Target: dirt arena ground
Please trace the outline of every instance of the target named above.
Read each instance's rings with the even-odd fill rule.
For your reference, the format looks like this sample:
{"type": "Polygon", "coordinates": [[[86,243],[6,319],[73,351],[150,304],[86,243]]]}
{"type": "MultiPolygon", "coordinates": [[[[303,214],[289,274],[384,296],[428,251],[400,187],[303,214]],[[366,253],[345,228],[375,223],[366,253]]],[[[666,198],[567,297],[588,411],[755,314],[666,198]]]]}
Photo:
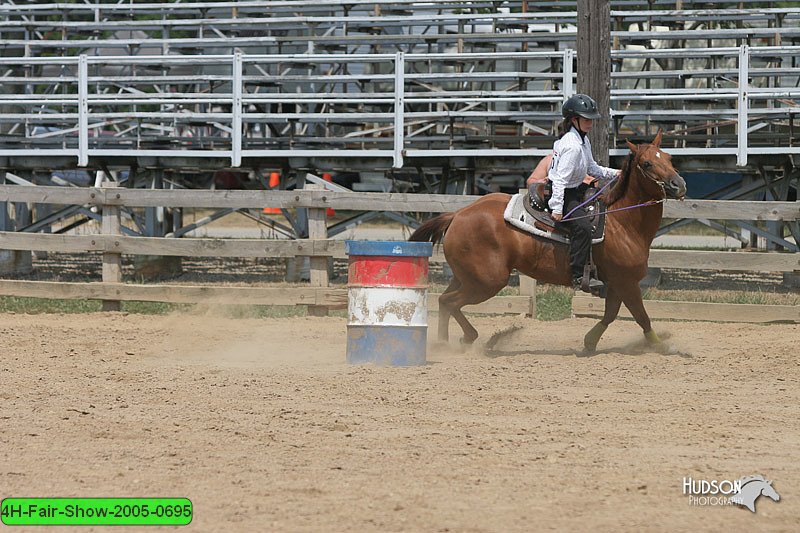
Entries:
{"type": "Polygon", "coordinates": [[[582,358],[577,350],[591,319],[539,322],[512,317],[474,318],[482,337],[468,353],[431,344],[427,367],[387,368],[345,365],[346,320],[339,318],[230,319],[198,314],[161,317],[101,313],[80,315],[0,315],[0,496],[78,496],[190,497],[196,514],[190,529],[198,531],[536,531],[540,530],[713,531],[797,531],[800,523],[800,326],[659,322],[655,329],[669,338],[672,354],[653,353],[639,344],[641,334],[633,322],[615,322],[601,342],[599,355],[582,358]],[[682,492],[682,479],[733,479],[752,474],[765,474],[782,497],[779,503],[760,497],[755,515],[743,508],[691,506],[682,492]],[[491,334],[506,331],[492,348],[486,350],[491,334]]]}

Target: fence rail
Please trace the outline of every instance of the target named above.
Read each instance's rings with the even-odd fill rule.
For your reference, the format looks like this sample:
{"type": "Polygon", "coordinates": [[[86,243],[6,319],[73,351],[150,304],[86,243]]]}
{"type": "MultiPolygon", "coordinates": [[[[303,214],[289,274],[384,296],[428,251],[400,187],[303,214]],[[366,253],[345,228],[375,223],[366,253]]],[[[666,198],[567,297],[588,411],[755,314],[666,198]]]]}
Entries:
{"type": "MultiPolygon", "coordinates": [[[[306,305],[325,308],[339,308],[346,304],[346,291],[327,287],[327,258],[344,258],[344,242],[325,238],[325,229],[308,239],[296,240],[170,238],[133,237],[120,234],[120,207],[168,206],[173,207],[258,208],[266,207],[309,208],[309,219],[324,224],[327,208],[379,211],[451,212],[471,203],[478,197],[459,197],[448,195],[417,195],[386,193],[349,193],[317,190],[285,191],[207,191],[125,189],[117,187],[73,188],[2,185],[0,189],[0,202],[83,205],[101,207],[103,216],[102,233],[90,235],[53,234],[0,231],[0,249],[72,253],[99,252],[103,254],[103,283],[66,283],[8,280],[0,280],[0,294],[10,296],[101,299],[107,302],[134,300],[174,302],[244,303],[259,305],[306,305]],[[207,257],[309,257],[324,261],[311,261],[322,286],[293,288],[184,286],[180,285],[145,285],[120,283],[119,265],[122,254],[161,256],[207,257]]],[[[650,266],[663,268],[779,272],[800,271],[800,253],[721,252],[653,249],[650,256],[650,266]]],[[[800,221],[800,202],[691,201],[667,201],[664,212],[668,217],[800,221]]],[[[758,306],[757,312],[734,305],[647,301],[657,311],[653,317],[762,321],[798,320],[796,308],[784,306],[758,306]]],[[[521,282],[522,295],[498,297],[468,309],[473,312],[535,314],[535,284],[521,282]]],[[[572,308],[576,315],[594,315],[602,311],[602,303],[596,299],[577,297],[572,308]]],[[[436,247],[432,262],[446,262],[441,247],[436,247]]],[[[432,295],[431,308],[436,310],[437,302],[432,295]]]]}
{"type": "MultiPolygon", "coordinates": [[[[690,319],[723,322],[754,322],[758,323],[775,322],[800,322],[800,306],[776,305],[730,304],[699,302],[661,301],[646,300],[645,306],[651,319],[690,319]]],[[[572,300],[572,311],[575,316],[598,317],[603,316],[604,303],[601,299],[577,294],[572,300]]],[[[622,308],[619,315],[625,318],[633,318],[627,308],[622,308]]]]}
{"type": "MultiPolygon", "coordinates": [[[[0,202],[23,202],[47,204],[84,204],[96,206],[110,205],[132,207],[259,208],[268,207],[291,208],[327,208],[372,211],[402,211],[438,213],[455,211],[469,205],[481,197],[476,195],[418,194],[406,193],[376,193],[298,190],[287,191],[269,190],[170,190],[91,187],[87,188],[70,188],[51,186],[0,185],[0,202]]],[[[800,204],[796,202],[778,202],[715,200],[667,200],[664,204],[664,218],[709,218],[726,220],[779,220],[792,221],[800,219],[800,204]]]]}
{"type": "MultiPolygon", "coordinates": [[[[131,255],[149,255],[191,257],[265,257],[280,258],[302,256],[329,257],[340,259],[346,258],[343,241],[331,240],[274,240],[252,239],[170,238],[136,237],[117,235],[71,235],[0,232],[0,248],[10,250],[32,250],[65,253],[104,252],[131,255]]],[[[653,249],[650,254],[649,266],[657,268],[744,271],[785,272],[800,270],[800,253],[777,253],[667,250],[653,249]]],[[[444,264],[445,258],[442,249],[436,248],[430,262],[444,264]]]]}

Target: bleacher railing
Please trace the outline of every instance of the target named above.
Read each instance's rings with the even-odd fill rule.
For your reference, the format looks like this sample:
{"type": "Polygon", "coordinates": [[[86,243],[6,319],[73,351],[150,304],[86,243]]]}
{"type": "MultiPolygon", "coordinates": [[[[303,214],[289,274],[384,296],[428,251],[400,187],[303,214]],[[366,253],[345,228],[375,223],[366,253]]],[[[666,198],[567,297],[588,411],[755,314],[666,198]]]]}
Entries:
{"type": "MultiPolygon", "coordinates": [[[[0,94],[0,156],[74,156],[85,167],[91,157],[229,157],[231,167],[241,166],[243,157],[390,157],[393,168],[402,168],[409,157],[525,157],[546,155],[562,101],[575,91],[574,50],[496,53],[406,54],[320,54],[264,55],[247,54],[197,55],[37,57],[0,58],[6,92],[0,94]],[[521,135],[503,138],[494,125],[520,126],[521,135]],[[530,61],[548,62],[552,68],[533,71],[526,67],[530,61]]],[[[800,47],[742,47],[613,51],[614,61],[671,60],[717,57],[724,63],[719,69],[655,69],[647,71],[619,70],[612,73],[612,116],[615,136],[649,130],[660,122],[685,123],[704,130],[708,144],[680,146],[680,131],[668,151],[677,155],[736,155],[738,165],[747,165],[748,155],[800,153],[789,134],[766,145],[750,144],[749,135],[775,119],[788,119],[788,129],[799,110],[796,67],[782,68],[781,58],[797,58],[800,47]],[[706,86],[666,87],[655,79],[707,78],[706,86]],[[714,132],[735,131],[735,143],[714,143],[714,132]],[[758,76],[773,80],[761,87],[749,81],[758,76]],[[770,58],[766,66],[753,66],[753,58],[770,58]],[[655,88],[639,88],[640,78],[654,82],[655,88]]],[[[625,150],[612,148],[612,155],[621,155],[625,150]]]]}

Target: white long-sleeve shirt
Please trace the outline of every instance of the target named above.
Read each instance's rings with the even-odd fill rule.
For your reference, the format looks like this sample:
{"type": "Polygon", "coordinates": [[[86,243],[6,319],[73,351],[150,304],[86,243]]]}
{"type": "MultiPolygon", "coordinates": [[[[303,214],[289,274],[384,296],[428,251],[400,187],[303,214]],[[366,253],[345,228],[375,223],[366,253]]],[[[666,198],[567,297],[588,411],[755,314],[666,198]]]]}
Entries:
{"type": "Polygon", "coordinates": [[[563,214],[564,192],[565,188],[574,188],[579,186],[587,174],[601,180],[611,180],[618,174],[616,169],[600,166],[593,158],[590,142],[588,136],[582,139],[574,125],[571,130],[554,143],[553,159],[547,175],[552,183],[552,195],[548,204],[553,214],[563,214]]]}

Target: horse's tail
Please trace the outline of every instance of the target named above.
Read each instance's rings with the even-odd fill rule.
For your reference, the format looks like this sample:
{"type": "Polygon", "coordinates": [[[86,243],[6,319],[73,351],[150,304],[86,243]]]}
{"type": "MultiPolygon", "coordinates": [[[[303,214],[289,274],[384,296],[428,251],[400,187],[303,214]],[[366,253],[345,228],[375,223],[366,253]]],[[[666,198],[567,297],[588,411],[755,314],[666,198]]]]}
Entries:
{"type": "Polygon", "coordinates": [[[423,223],[420,227],[415,230],[409,238],[410,241],[440,243],[447,229],[453,220],[455,213],[444,213],[423,223]]]}

